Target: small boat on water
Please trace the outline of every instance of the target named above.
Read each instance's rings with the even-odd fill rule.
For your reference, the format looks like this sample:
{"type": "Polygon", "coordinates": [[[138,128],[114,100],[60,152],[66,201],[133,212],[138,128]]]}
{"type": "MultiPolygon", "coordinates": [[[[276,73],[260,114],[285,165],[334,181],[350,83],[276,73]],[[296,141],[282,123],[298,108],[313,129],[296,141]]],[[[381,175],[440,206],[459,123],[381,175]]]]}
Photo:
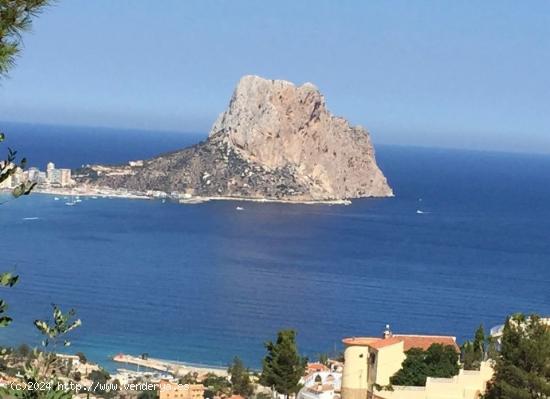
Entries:
{"type": "Polygon", "coordinates": [[[425,212],[421,210],[417,209],[416,212],[416,214],[424,214],[425,212]]]}
{"type": "Polygon", "coordinates": [[[77,202],[81,202],[79,200],[75,200],[75,197],[73,196],[71,196],[71,199],[69,201],[65,202],[65,205],[69,206],[73,206],[76,205],[77,202]]]}
{"type": "Polygon", "coordinates": [[[61,199],[58,197],[54,197],[54,201],[58,201],[61,199]]]}
{"type": "Polygon", "coordinates": [[[239,206],[237,206],[236,209],[237,211],[241,211],[245,209],[244,208],[239,206]]]}
{"type": "Polygon", "coordinates": [[[36,217],[27,217],[23,218],[23,220],[28,221],[34,220],[38,220],[40,218],[36,217]]]}

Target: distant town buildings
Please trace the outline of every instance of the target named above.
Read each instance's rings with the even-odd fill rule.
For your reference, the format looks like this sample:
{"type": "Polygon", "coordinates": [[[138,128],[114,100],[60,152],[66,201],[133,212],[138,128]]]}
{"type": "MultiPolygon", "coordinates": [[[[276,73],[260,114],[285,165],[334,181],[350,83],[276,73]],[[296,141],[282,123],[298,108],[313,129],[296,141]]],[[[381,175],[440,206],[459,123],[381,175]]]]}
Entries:
{"type": "Polygon", "coordinates": [[[161,380],[159,386],[160,384],[159,395],[159,399],[203,399],[204,392],[205,388],[202,384],[180,384],[166,380],[161,380]]]}
{"type": "Polygon", "coordinates": [[[71,177],[71,169],[65,168],[56,168],[54,162],[49,162],[46,166],[46,171],[43,171],[35,167],[31,167],[26,170],[24,170],[14,165],[15,172],[0,184],[0,189],[10,189],[27,182],[37,183],[38,186],[45,187],[69,187],[74,185],[74,181],[71,177]]]}

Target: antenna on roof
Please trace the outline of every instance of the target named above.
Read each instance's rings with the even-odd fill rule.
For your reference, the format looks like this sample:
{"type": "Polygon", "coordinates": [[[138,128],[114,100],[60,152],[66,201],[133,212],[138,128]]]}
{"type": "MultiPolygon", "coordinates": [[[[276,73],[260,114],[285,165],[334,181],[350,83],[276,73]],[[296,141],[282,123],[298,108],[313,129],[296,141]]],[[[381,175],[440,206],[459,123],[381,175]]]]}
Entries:
{"type": "Polygon", "coordinates": [[[390,325],[388,324],[386,324],[385,329],[383,333],[383,337],[384,339],[391,338],[393,334],[391,330],[390,329],[390,325]]]}

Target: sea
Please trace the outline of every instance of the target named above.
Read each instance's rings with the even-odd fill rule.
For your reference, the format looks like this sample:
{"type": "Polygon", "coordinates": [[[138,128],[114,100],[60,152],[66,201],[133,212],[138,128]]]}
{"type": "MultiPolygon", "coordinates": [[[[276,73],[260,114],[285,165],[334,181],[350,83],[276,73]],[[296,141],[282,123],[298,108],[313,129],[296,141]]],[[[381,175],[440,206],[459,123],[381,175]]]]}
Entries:
{"type": "MultiPolygon", "coordinates": [[[[0,330],[0,345],[41,344],[32,320],[49,318],[52,304],[75,309],[83,324],[69,336],[72,346],[58,350],[81,352],[113,371],[117,366],[109,359],[118,352],[223,367],[237,355],[251,368],[259,368],[265,352],[264,342],[275,339],[279,329],[296,329],[299,351],[313,360],[321,353],[338,354],[345,336],[380,336],[387,323],[396,334],[446,334],[456,336],[459,343],[470,338],[481,323],[488,329],[515,312],[550,314],[550,156],[378,145],[377,159],[395,192],[395,198],[354,200],[350,206],[218,201],[189,205],[151,200],[88,198],[72,207],[50,195],[34,194],[13,201],[6,195],[0,209],[0,269],[20,274],[20,281],[14,288],[0,288],[0,297],[9,304],[8,314],[15,319],[11,326],[0,330]]],[[[207,136],[202,134],[49,126],[2,123],[7,138],[5,143],[29,159],[29,165],[44,168],[48,160],[60,167],[75,168],[88,163],[118,163],[141,159],[196,143],[207,136]]]]}

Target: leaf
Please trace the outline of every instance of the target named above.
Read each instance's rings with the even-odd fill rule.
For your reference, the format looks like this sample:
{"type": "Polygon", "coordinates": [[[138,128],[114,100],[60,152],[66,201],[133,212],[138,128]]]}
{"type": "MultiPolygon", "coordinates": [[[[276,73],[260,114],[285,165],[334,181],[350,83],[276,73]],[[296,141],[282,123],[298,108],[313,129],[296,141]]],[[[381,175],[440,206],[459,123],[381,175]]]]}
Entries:
{"type": "Polygon", "coordinates": [[[0,285],[3,286],[12,287],[18,282],[19,276],[17,275],[13,275],[12,273],[6,272],[7,273],[2,273],[0,276],[0,285]]]}
{"type": "Polygon", "coordinates": [[[0,318],[0,327],[5,327],[9,325],[13,321],[12,318],[5,316],[1,317],[0,318]]]}

